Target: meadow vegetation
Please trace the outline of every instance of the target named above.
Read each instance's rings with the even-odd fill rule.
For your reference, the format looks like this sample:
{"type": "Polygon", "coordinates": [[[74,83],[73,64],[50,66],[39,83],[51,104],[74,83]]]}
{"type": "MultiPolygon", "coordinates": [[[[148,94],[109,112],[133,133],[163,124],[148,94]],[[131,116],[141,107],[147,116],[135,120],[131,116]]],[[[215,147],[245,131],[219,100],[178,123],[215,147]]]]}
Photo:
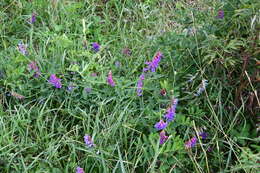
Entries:
{"type": "Polygon", "coordinates": [[[113,172],[132,173],[159,172],[163,173],[204,172],[243,172],[252,173],[260,171],[259,120],[260,44],[259,40],[260,22],[260,2],[256,0],[84,0],[1,0],[0,5],[0,143],[0,172],[7,173],[72,173],[113,172]]]}

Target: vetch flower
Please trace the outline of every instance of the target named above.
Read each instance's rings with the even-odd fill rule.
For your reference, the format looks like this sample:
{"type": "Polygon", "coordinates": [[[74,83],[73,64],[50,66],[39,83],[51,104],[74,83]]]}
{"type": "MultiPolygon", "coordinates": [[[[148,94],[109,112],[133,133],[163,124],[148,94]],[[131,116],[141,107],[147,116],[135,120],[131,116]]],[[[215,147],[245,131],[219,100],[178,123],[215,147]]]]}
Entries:
{"type": "Polygon", "coordinates": [[[193,137],[185,143],[185,148],[187,149],[192,148],[196,145],[197,141],[197,137],[193,137]]]}
{"type": "Polygon", "coordinates": [[[165,129],[167,126],[167,122],[164,122],[163,120],[159,120],[161,121],[157,122],[154,126],[158,131],[161,130],[165,129]]]}
{"type": "Polygon", "coordinates": [[[83,169],[84,168],[77,167],[76,169],[76,173],[85,173],[83,169]]]}
{"type": "Polygon", "coordinates": [[[92,49],[96,52],[98,52],[100,50],[100,46],[97,42],[93,42],[95,43],[92,43],[92,49]]]}
{"type": "Polygon", "coordinates": [[[84,141],[88,148],[89,147],[90,148],[95,146],[95,145],[91,137],[92,136],[86,135],[84,137],[84,141]]]}
{"type": "Polygon", "coordinates": [[[97,73],[94,72],[89,75],[92,77],[97,77],[97,73]]]}
{"type": "Polygon", "coordinates": [[[165,131],[161,131],[160,134],[160,143],[161,145],[164,144],[167,140],[168,138],[169,137],[165,135],[165,131]]]}
{"type": "Polygon", "coordinates": [[[178,99],[173,99],[172,104],[166,111],[167,112],[164,116],[164,117],[168,123],[169,122],[170,122],[174,120],[176,109],[178,103],[178,99]]]}
{"type": "Polygon", "coordinates": [[[28,67],[29,71],[34,71],[35,73],[34,72],[34,77],[38,78],[40,75],[41,74],[36,62],[34,61],[32,61],[29,65],[28,63],[28,67]]]}
{"type": "Polygon", "coordinates": [[[166,96],[167,92],[166,93],[166,89],[161,89],[160,93],[162,96],[166,96]]]}
{"type": "Polygon", "coordinates": [[[123,54],[129,56],[131,55],[131,50],[128,48],[124,48],[122,51],[123,54]]]}
{"type": "Polygon", "coordinates": [[[175,116],[175,108],[174,110],[172,106],[170,107],[165,111],[167,112],[164,117],[165,117],[166,121],[168,122],[173,121],[173,120],[175,116]]]}
{"type": "Polygon", "coordinates": [[[201,138],[202,140],[203,138],[203,140],[207,138],[208,134],[207,132],[200,132],[199,135],[201,138]]]}
{"type": "Polygon", "coordinates": [[[120,67],[121,65],[120,61],[116,61],[115,64],[116,67],[120,67]]]}
{"type": "Polygon", "coordinates": [[[51,74],[50,78],[49,79],[49,83],[53,85],[53,86],[57,88],[61,88],[62,86],[61,81],[60,83],[61,79],[57,77],[56,76],[55,74],[51,74]]]}
{"type": "Polygon", "coordinates": [[[158,67],[160,61],[163,56],[161,52],[157,52],[152,61],[150,63],[149,61],[145,63],[146,65],[147,63],[148,67],[144,68],[143,71],[146,72],[150,70],[151,72],[155,72],[158,67]]]}
{"type": "Polygon", "coordinates": [[[24,44],[20,42],[19,44],[18,42],[18,49],[21,54],[26,55],[28,54],[27,50],[25,49],[27,49],[27,45],[24,44]]]}
{"type": "Polygon", "coordinates": [[[208,80],[203,79],[198,90],[196,94],[193,95],[198,96],[206,89],[206,88],[208,84],[208,80]]]}
{"type": "Polygon", "coordinates": [[[223,10],[219,10],[218,13],[217,18],[222,19],[224,18],[224,11],[223,10]]]}
{"type": "Polygon", "coordinates": [[[35,23],[36,19],[36,13],[32,13],[31,17],[29,21],[30,25],[31,24],[35,23]]]}
{"type": "Polygon", "coordinates": [[[92,88],[86,88],[84,89],[86,93],[90,93],[92,90],[92,88]]]}
{"type": "Polygon", "coordinates": [[[111,69],[108,74],[107,81],[110,86],[114,87],[115,85],[115,83],[113,79],[112,73],[111,69]]]}
{"type": "Polygon", "coordinates": [[[67,87],[68,91],[72,91],[75,87],[73,84],[69,84],[68,89],[67,87]]]}
{"type": "Polygon", "coordinates": [[[142,91],[143,85],[143,80],[145,79],[145,75],[143,74],[141,74],[137,83],[137,94],[138,96],[142,96],[143,90],[142,91]]]}

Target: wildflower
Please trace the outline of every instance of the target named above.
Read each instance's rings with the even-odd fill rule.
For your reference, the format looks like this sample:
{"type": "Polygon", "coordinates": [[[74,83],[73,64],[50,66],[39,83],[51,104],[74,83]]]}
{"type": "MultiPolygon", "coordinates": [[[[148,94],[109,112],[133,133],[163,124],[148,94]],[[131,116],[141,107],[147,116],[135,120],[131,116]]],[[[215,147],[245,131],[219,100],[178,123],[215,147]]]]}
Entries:
{"type": "Polygon", "coordinates": [[[143,74],[141,74],[137,83],[137,94],[138,96],[142,96],[142,95],[143,89],[142,91],[143,85],[143,80],[145,79],[145,75],[143,74]]]}
{"type": "Polygon", "coordinates": [[[97,73],[94,73],[94,72],[89,75],[92,77],[97,77],[97,73]]]}
{"type": "Polygon", "coordinates": [[[168,108],[166,112],[167,112],[164,117],[165,117],[166,121],[168,122],[173,121],[173,120],[175,116],[175,108],[174,110],[172,106],[169,108],[168,108]]]}
{"type": "Polygon", "coordinates": [[[89,135],[85,135],[84,137],[84,141],[86,145],[90,148],[95,146],[95,145],[92,140],[92,139],[89,135]]]}
{"type": "Polygon", "coordinates": [[[164,117],[165,118],[167,122],[173,121],[173,120],[175,116],[176,108],[178,103],[178,99],[173,99],[172,104],[166,111],[167,112],[164,117]]]}
{"type": "Polygon", "coordinates": [[[28,63],[28,67],[29,71],[34,71],[35,73],[34,72],[34,77],[38,78],[40,75],[41,74],[36,62],[34,61],[32,61],[29,65],[28,63]]]}
{"type": "Polygon", "coordinates": [[[116,67],[120,67],[121,65],[122,64],[118,61],[116,61],[115,64],[116,67]]]}
{"type": "Polygon", "coordinates": [[[222,19],[224,18],[224,11],[223,10],[219,10],[218,13],[217,18],[222,19]]]}
{"type": "Polygon", "coordinates": [[[158,130],[162,130],[167,127],[167,122],[165,122],[162,120],[161,120],[155,124],[154,127],[158,130]]]}
{"type": "Polygon", "coordinates": [[[31,24],[35,23],[36,19],[36,13],[32,13],[31,17],[29,21],[30,25],[31,24]]]}
{"type": "Polygon", "coordinates": [[[131,55],[131,50],[128,48],[124,48],[122,51],[123,54],[129,56],[131,55]]]}
{"type": "Polygon", "coordinates": [[[51,74],[50,78],[49,79],[49,83],[53,85],[53,86],[57,88],[61,88],[62,86],[61,81],[60,83],[61,79],[57,77],[56,76],[55,74],[51,74]]]}
{"type": "Polygon", "coordinates": [[[77,167],[76,169],[76,173],[85,173],[83,169],[84,168],[77,167]]]}
{"type": "Polygon", "coordinates": [[[169,137],[165,135],[165,131],[161,131],[160,134],[160,143],[161,145],[165,143],[168,138],[169,137]]]}
{"type": "Polygon", "coordinates": [[[162,96],[166,96],[167,92],[166,93],[166,89],[162,89],[160,92],[160,93],[162,96]]]}
{"type": "Polygon", "coordinates": [[[85,88],[85,90],[84,88],[85,92],[90,93],[92,90],[92,88],[85,88]]]}
{"type": "Polygon", "coordinates": [[[115,82],[113,81],[112,72],[113,71],[109,71],[107,79],[108,84],[113,87],[115,86],[115,82]]]}
{"type": "Polygon", "coordinates": [[[70,84],[67,89],[69,90],[67,91],[71,91],[76,87],[72,84],[70,84]]]}
{"type": "Polygon", "coordinates": [[[204,132],[200,132],[199,135],[201,138],[202,140],[203,138],[203,140],[207,138],[208,134],[209,133],[204,132]]]}
{"type": "Polygon", "coordinates": [[[18,46],[19,52],[23,54],[23,55],[27,55],[28,53],[26,49],[27,49],[27,46],[24,44],[20,42],[19,44],[18,42],[18,46]]]}
{"type": "Polygon", "coordinates": [[[187,149],[192,148],[196,145],[197,141],[197,137],[193,137],[185,143],[185,148],[187,149]]]}
{"type": "Polygon", "coordinates": [[[160,61],[162,57],[163,56],[161,52],[157,52],[152,61],[150,63],[149,61],[144,64],[146,64],[149,66],[143,69],[145,70],[142,71],[146,72],[150,70],[151,72],[155,72],[158,67],[160,61]]]}
{"type": "Polygon", "coordinates": [[[198,96],[206,89],[206,88],[208,84],[208,80],[203,79],[198,90],[196,94],[193,95],[198,96]]]}
{"type": "Polygon", "coordinates": [[[92,49],[96,52],[98,52],[100,49],[100,45],[98,43],[94,42],[93,44],[92,42],[92,49]]]}

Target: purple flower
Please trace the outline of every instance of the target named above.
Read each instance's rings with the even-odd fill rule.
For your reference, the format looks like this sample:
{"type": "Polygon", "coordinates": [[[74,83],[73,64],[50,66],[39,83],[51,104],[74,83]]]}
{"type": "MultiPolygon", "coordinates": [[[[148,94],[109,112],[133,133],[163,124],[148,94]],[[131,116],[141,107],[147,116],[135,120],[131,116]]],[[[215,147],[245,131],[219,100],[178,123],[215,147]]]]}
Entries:
{"type": "Polygon", "coordinates": [[[71,91],[76,87],[72,84],[70,84],[67,89],[69,90],[67,91],[71,91]]]}
{"type": "Polygon", "coordinates": [[[131,50],[128,48],[124,48],[122,51],[123,54],[129,56],[131,55],[131,50]]]}
{"type": "Polygon", "coordinates": [[[206,89],[206,88],[208,84],[208,80],[203,79],[196,94],[193,95],[198,96],[206,89]]]}
{"type": "Polygon", "coordinates": [[[96,52],[98,52],[100,50],[100,46],[97,42],[93,42],[95,43],[92,43],[92,49],[96,52]]]}
{"type": "Polygon", "coordinates": [[[60,83],[61,79],[57,77],[56,76],[55,74],[51,74],[50,78],[49,79],[49,83],[53,85],[53,86],[57,88],[61,88],[62,86],[61,81],[60,83]]]}
{"type": "Polygon", "coordinates": [[[92,77],[97,77],[97,73],[94,73],[94,72],[89,75],[92,77]]]}
{"type": "Polygon", "coordinates": [[[203,140],[207,138],[208,134],[207,132],[202,132],[200,133],[199,134],[199,135],[203,140]]]}
{"type": "Polygon", "coordinates": [[[28,53],[26,49],[27,49],[27,46],[24,44],[20,42],[19,44],[18,42],[18,48],[20,53],[24,55],[27,55],[28,53]]]}
{"type": "Polygon", "coordinates": [[[143,71],[146,72],[150,70],[151,72],[155,72],[158,67],[160,61],[163,56],[161,52],[157,52],[152,61],[150,63],[149,61],[145,63],[146,65],[147,63],[148,67],[144,68],[143,71]]]}
{"type": "Polygon", "coordinates": [[[113,87],[115,86],[115,82],[113,80],[112,71],[109,71],[107,79],[108,84],[113,87]]]}
{"type": "Polygon", "coordinates": [[[145,75],[143,74],[141,74],[137,83],[137,94],[138,96],[142,96],[143,90],[142,91],[143,85],[143,80],[145,79],[145,75]]]}
{"type": "Polygon", "coordinates": [[[173,99],[172,104],[166,111],[167,112],[164,116],[164,117],[168,123],[169,122],[170,122],[174,120],[176,109],[178,103],[178,99],[173,99]]]}
{"type": "Polygon", "coordinates": [[[116,61],[115,64],[116,67],[120,67],[121,65],[122,64],[118,61],[116,61]]]}
{"type": "Polygon", "coordinates": [[[173,121],[173,120],[175,116],[175,108],[174,110],[172,106],[170,107],[165,111],[167,112],[164,117],[165,117],[166,121],[169,122],[173,121]]]}
{"type": "Polygon", "coordinates": [[[218,13],[217,18],[222,19],[224,18],[224,11],[223,10],[219,10],[218,13]]]}
{"type": "Polygon", "coordinates": [[[35,23],[36,19],[36,13],[32,13],[31,17],[29,21],[30,25],[31,24],[35,23]]]}
{"type": "Polygon", "coordinates": [[[85,92],[90,93],[92,90],[92,88],[85,88],[85,90],[84,88],[85,92]]]}
{"type": "Polygon", "coordinates": [[[38,78],[40,75],[41,74],[36,62],[34,61],[32,61],[29,65],[28,63],[28,67],[29,71],[34,71],[35,72],[34,75],[35,78],[38,78]]]}
{"type": "Polygon", "coordinates": [[[165,122],[162,120],[161,120],[155,124],[154,127],[158,130],[162,130],[167,127],[167,122],[165,122]]]}
{"type": "Polygon", "coordinates": [[[185,143],[185,148],[187,149],[191,148],[195,146],[197,142],[197,137],[193,137],[185,143]]]}
{"type": "Polygon", "coordinates": [[[92,139],[89,135],[85,135],[84,137],[84,141],[86,145],[90,148],[95,146],[95,144],[94,144],[92,139]]]}
{"type": "Polygon", "coordinates": [[[77,167],[76,169],[76,173],[85,173],[83,169],[84,168],[77,167]]]}
{"type": "Polygon", "coordinates": [[[160,143],[161,145],[165,143],[168,138],[169,137],[165,135],[165,131],[161,131],[160,134],[160,143]]]}

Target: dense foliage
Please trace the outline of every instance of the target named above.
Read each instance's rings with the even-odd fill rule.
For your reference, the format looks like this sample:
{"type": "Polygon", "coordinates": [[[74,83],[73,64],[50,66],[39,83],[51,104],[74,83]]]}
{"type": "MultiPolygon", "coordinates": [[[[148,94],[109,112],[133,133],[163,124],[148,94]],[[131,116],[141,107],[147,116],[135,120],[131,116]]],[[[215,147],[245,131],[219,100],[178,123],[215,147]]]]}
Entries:
{"type": "Polygon", "coordinates": [[[260,44],[259,40],[260,20],[260,4],[257,0],[201,1],[178,0],[174,1],[166,0],[162,1],[150,0],[121,1],[113,0],[88,1],[50,0],[21,1],[2,0],[0,4],[0,115],[0,172],[80,172],[80,168],[86,172],[258,172],[260,159],[259,135],[257,131],[259,116],[259,86],[260,44]]]}

